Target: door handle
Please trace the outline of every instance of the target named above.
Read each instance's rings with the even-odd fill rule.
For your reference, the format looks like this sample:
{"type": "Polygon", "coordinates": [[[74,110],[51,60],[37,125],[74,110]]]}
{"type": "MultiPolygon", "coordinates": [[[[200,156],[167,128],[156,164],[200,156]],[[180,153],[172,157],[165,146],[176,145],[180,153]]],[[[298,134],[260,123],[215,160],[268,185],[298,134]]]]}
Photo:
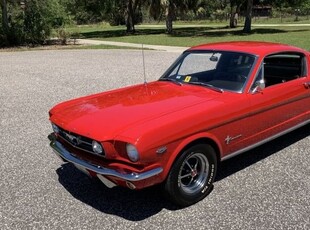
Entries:
{"type": "Polygon", "coordinates": [[[310,89],[310,82],[305,82],[304,85],[306,89],[310,89]]]}

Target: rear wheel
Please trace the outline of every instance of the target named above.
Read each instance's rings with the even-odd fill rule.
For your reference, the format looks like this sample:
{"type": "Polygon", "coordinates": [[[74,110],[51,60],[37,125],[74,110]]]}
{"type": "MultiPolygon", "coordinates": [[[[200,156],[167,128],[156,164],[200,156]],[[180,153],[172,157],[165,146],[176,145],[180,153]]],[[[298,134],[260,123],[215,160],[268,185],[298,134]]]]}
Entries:
{"type": "Polygon", "coordinates": [[[193,204],[199,201],[205,197],[211,192],[217,168],[217,161],[216,154],[214,150],[210,145],[206,144],[197,144],[185,150],[181,154],[174,163],[172,167],[165,183],[165,190],[170,200],[171,200],[178,205],[183,206],[188,206],[193,204]]]}

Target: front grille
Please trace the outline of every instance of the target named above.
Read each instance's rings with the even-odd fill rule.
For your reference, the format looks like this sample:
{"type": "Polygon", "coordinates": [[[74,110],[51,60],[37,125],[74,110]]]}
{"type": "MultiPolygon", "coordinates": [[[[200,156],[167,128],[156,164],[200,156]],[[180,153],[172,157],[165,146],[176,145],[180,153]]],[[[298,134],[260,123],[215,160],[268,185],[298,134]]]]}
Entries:
{"type": "MultiPolygon", "coordinates": [[[[92,144],[93,140],[89,138],[76,134],[72,132],[67,131],[63,129],[58,126],[59,131],[58,134],[60,137],[72,146],[76,148],[96,155],[99,155],[95,153],[92,148],[92,144]]],[[[105,155],[104,152],[103,153],[98,156],[103,156],[105,155]]]]}

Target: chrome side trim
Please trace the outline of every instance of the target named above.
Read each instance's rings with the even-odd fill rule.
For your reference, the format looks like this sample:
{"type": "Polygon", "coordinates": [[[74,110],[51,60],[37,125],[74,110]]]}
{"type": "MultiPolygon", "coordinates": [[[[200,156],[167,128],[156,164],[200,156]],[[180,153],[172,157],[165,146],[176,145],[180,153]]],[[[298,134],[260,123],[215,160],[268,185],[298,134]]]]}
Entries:
{"type": "Polygon", "coordinates": [[[288,133],[301,127],[306,125],[310,123],[310,120],[309,120],[295,126],[288,129],[275,135],[261,141],[245,148],[229,154],[222,158],[221,157],[221,161],[222,161],[226,160],[243,153],[257,147],[270,141],[288,133]]]}
{"type": "Polygon", "coordinates": [[[53,150],[57,156],[58,156],[63,159],[61,160],[67,161],[85,168],[90,170],[98,174],[105,176],[112,176],[128,181],[138,181],[146,179],[155,176],[159,174],[163,171],[163,167],[159,167],[142,173],[137,173],[133,172],[128,174],[123,174],[115,170],[102,167],[98,165],[95,165],[91,163],[78,158],[78,157],[66,150],[62,144],[56,140],[55,134],[53,133],[48,136],[48,138],[51,142],[50,145],[53,150]]]}

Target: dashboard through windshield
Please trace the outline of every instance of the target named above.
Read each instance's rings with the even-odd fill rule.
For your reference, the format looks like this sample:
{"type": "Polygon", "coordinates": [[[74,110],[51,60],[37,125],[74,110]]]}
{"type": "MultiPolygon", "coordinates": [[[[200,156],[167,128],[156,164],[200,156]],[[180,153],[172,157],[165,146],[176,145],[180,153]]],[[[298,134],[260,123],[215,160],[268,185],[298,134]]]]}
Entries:
{"type": "Polygon", "coordinates": [[[217,51],[190,51],[182,54],[181,56],[168,70],[159,80],[170,80],[174,82],[192,84],[202,86],[211,86],[214,88],[236,92],[242,92],[243,89],[251,71],[255,61],[255,55],[237,52],[217,51]]]}

